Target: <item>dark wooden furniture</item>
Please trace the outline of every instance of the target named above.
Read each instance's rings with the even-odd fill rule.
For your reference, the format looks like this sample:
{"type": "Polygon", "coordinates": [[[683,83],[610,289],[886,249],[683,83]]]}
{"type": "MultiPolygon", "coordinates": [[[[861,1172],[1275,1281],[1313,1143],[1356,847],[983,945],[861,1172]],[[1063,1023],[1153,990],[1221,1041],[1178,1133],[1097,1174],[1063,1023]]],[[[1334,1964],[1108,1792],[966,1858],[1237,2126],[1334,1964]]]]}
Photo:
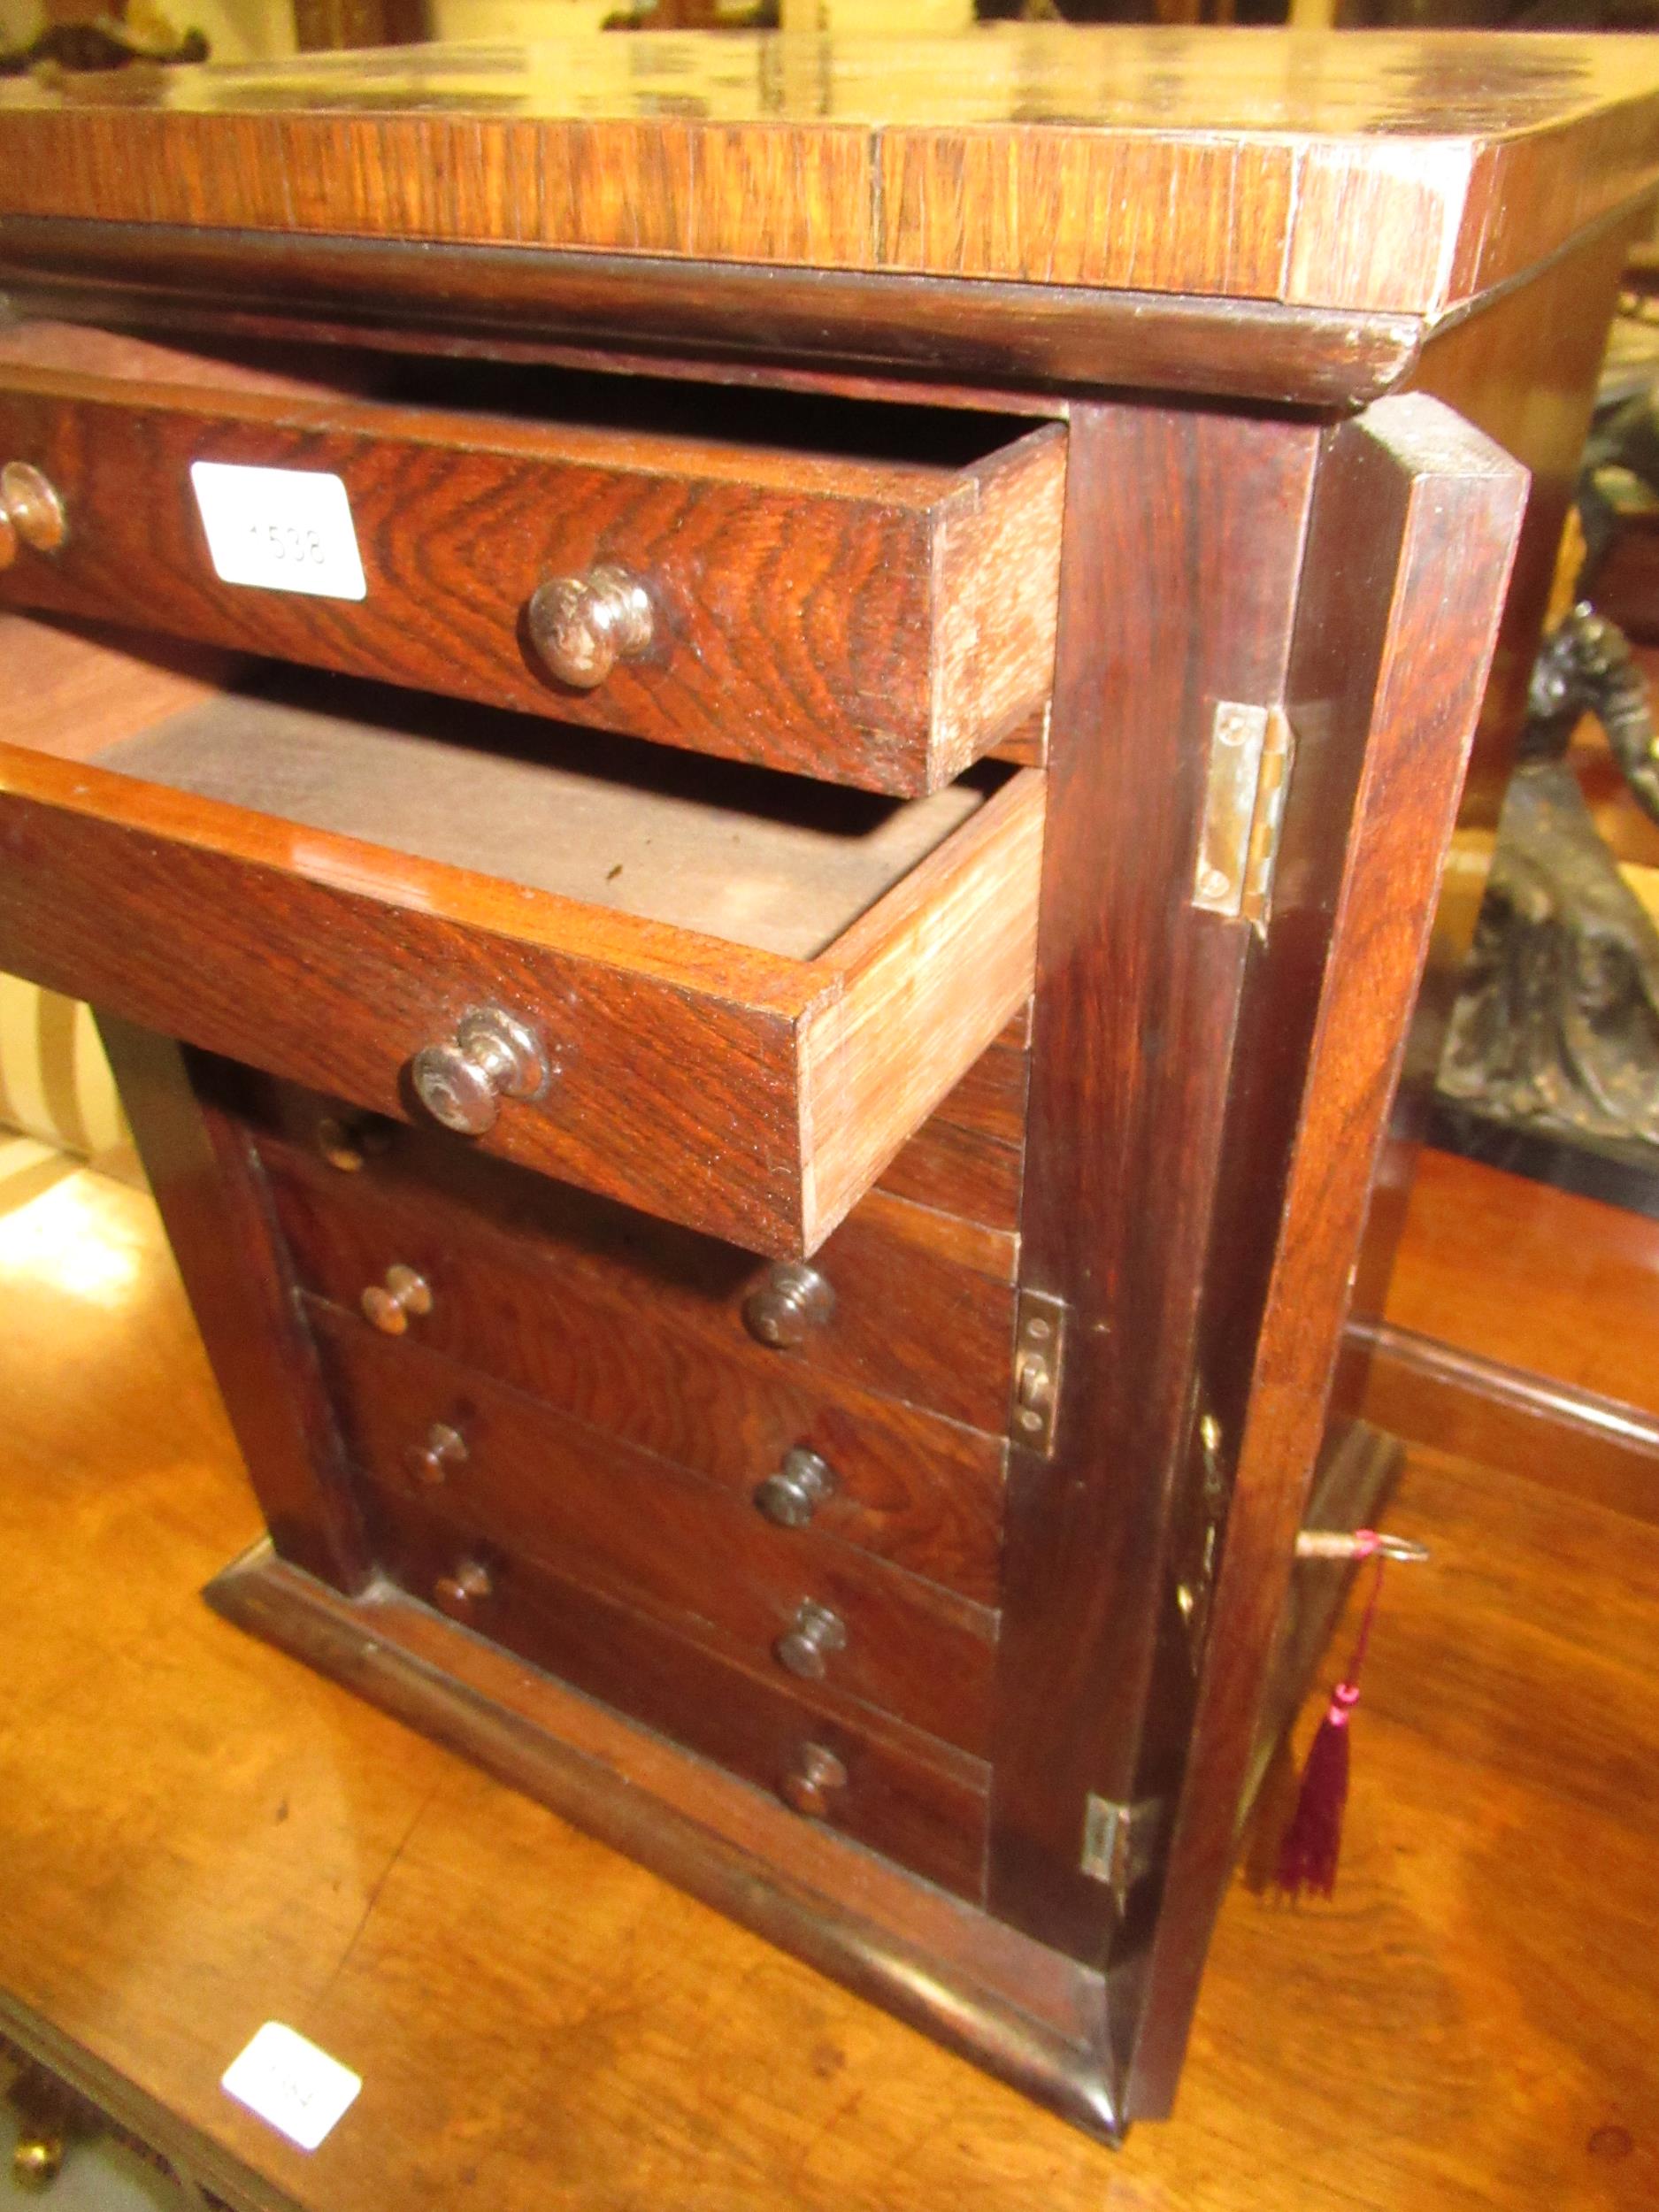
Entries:
{"type": "Polygon", "coordinates": [[[1659,74],[1633,50],[1571,42],[1246,42],[1033,31],[937,49],[750,39],[600,44],[484,90],[441,55],[190,81],[153,111],[115,114],[26,90],[0,102],[0,269],[19,319],[0,344],[10,721],[0,764],[0,964],[94,1000],[270,1532],[213,1601],[1103,2136],[1169,2107],[1243,1801],[1342,1586],[1333,1568],[1293,1570],[1298,1529],[1364,1517],[1393,1456],[1352,1415],[1395,1217],[1411,1133],[1394,1110],[1448,847],[1487,818],[1624,246],[1659,168],[1659,74]],[[323,592],[241,583],[192,487],[204,463],[235,476],[262,557],[334,561],[323,592]],[[335,484],[357,566],[267,503],[305,478],[335,484]]]}
{"type": "MultiPolygon", "coordinates": [[[[1653,1977],[1640,1970],[1659,1893],[1642,1774],[1659,1754],[1659,1531],[1589,1499],[1417,1451],[1402,1474],[1394,1512],[1439,1563],[1392,1586],[1368,1670],[1337,1900],[1294,1912],[1233,1884],[1212,1947],[1175,2126],[1138,2128],[1113,2152],[342,1689],[217,1619],[193,1593],[259,1521],[152,1209],[139,1193],[82,1172],[0,1226],[0,1401],[10,1415],[0,1526],[7,1563],[6,1702],[0,1718],[0,2044],[21,2046],[238,2212],[383,2212],[389,2203],[611,2212],[619,2200],[777,2205],[782,2212],[930,2212],[966,2200],[1094,2212],[1115,2195],[1220,2212],[1297,2212],[1338,2201],[1363,2212],[1411,2212],[1449,2200],[1530,2212],[1544,2199],[1646,2212],[1653,2200],[1653,1977]],[[219,2089],[226,2062],[268,2016],[288,2021],[362,2076],[365,2092],[319,2152],[304,2154],[219,2089]]],[[[626,1725],[573,1698],[600,1744],[626,1725]]]]}

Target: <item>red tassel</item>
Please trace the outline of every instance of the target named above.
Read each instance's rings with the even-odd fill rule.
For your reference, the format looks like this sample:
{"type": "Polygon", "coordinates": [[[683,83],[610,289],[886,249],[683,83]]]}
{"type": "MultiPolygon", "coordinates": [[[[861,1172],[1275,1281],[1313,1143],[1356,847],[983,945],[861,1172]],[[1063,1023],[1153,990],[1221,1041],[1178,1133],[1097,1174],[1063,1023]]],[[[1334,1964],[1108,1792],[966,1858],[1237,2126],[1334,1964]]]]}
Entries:
{"type": "Polygon", "coordinates": [[[1312,1741],[1302,1772],[1295,1809],[1280,1845],[1274,1886],[1294,1899],[1305,1890],[1328,1897],[1333,1894],[1338,1867],[1349,1773],[1348,1721],[1360,1692],[1350,1681],[1336,1684],[1331,1702],[1312,1741]]]}
{"type": "Polygon", "coordinates": [[[1329,1898],[1333,1894],[1339,1864],[1349,1776],[1349,1722],[1360,1698],[1359,1680],[1381,1585],[1385,1559],[1377,1554],[1377,1574],[1346,1675],[1336,1686],[1307,1755],[1293,1816],[1280,1845],[1274,1886],[1294,1900],[1306,1891],[1329,1898]]]}

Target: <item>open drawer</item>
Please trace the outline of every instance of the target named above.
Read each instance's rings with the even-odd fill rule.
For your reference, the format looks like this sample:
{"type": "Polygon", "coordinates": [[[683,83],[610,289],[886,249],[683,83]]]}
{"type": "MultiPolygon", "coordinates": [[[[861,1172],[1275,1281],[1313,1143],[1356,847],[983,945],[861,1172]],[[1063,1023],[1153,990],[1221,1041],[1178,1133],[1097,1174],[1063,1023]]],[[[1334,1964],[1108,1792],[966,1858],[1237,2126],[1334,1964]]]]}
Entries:
{"type": "Polygon", "coordinates": [[[1033,990],[1045,777],[987,763],[942,793],[902,803],[618,741],[596,757],[580,734],[334,679],[265,670],[259,688],[230,688],[199,668],[14,615],[0,621],[15,705],[0,752],[0,965],[186,1041],[397,1116],[432,1111],[507,1157],[766,1254],[815,1249],[1033,990]]]}
{"type": "Polygon", "coordinates": [[[876,790],[910,795],[937,788],[1036,718],[1037,743],[1052,683],[1065,437],[1060,422],[664,381],[313,350],[280,373],[227,359],[42,321],[0,332],[0,460],[23,486],[14,534],[0,514],[0,600],[153,630],[618,731],[876,790]]]}

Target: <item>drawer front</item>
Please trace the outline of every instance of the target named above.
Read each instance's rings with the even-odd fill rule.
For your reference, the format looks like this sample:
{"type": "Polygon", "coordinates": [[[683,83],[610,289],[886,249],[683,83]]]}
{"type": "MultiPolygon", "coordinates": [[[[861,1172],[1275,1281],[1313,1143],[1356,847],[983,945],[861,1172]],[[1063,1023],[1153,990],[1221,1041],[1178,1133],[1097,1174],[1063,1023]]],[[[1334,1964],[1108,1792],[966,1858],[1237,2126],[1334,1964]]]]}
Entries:
{"type": "MultiPolygon", "coordinates": [[[[477,1145],[757,1251],[792,1256],[814,1251],[1028,996],[1033,976],[1045,779],[1025,770],[995,793],[826,950],[808,959],[763,952],[294,823],[12,743],[0,746],[0,967],[196,1045],[334,1092],[392,1117],[419,1111],[410,1085],[418,1056],[461,1056],[469,1014],[490,1009],[536,1038],[545,1073],[528,1096],[493,1077],[477,1145]]],[[[257,747],[260,714],[237,703],[225,721],[225,742],[257,747]]]]}
{"type": "MultiPolygon", "coordinates": [[[[451,1315],[446,1270],[431,1315],[416,1318],[409,1333],[600,1430],[698,1473],[751,1506],[762,1486],[800,1468],[795,1454],[810,1453],[826,1472],[809,1486],[810,1526],[989,1607],[997,1603],[1006,1444],[895,1402],[788,1371],[761,1349],[672,1327],[645,1312],[563,1293],[507,1307],[495,1298],[451,1315]]],[[[357,1309],[345,1325],[365,1338],[373,1333],[357,1309]]]]}
{"type": "MultiPolygon", "coordinates": [[[[886,792],[935,789],[1044,706],[1052,680],[1065,432],[1048,423],[962,468],[863,461],[382,404],[343,396],[246,388],[227,367],[219,390],[202,388],[203,365],[127,342],[116,375],[58,366],[64,349],[29,326],[0,343],[0,455],[43,471],[61,501],[67,531],[56,549],[25,547],[0,580],[0,597],[442,692],[886,792]],[[211,555],[189,472],[196,462],[334,477],[344,487],[365,587],[357,599],[221,581],[211,555]]],[[[248,490],[250,531],[265,511],[248,490]]]]}
{"type": "Polygon", "coordinates": [[[414,1497],[492,1543],[502,1553],[618,1599],[782,1682],[809,1678],[831,1709],[868,1703],[980,1755],[987,1749],[995,1623],[994,1614],[811,1530],[776,1526],[748,1501],[411,1344],[380,1338],[349,1317],[312,1308],[311,1317],[349,1458],[378,1490],[414,1497]]]}
{"type": "Polygon", "coordinates": [[[1025,1137],[1029,1079],[1030,1009],[1024,1009],[971,1067],[941,1104],[936,1118],[941,1124],[964,1130],[983,1139],[1023,1150],[1025,1137]]]}
{"type": "Polygon", "coordinates": [[[617,1425],[593,1411],[605,1391],[602,1372],[626,1347],[645,1371],[645,1347],[668,1340],[797,1390],[843,1385],[907,1403],[993,1436],[1006,1429],[1014,1319],[1014,1287],[935,1248],[936,1216],[878,1194],[864,1201],[812,1263],[833,1302],[823,1320],[805,1319],[798,1343],[778,1348],[754,1334],[778,1279],[777,1269],[741,1251],[510,1170],[425,1133],[398,1130],[359,1173],[343,1174],[274,1135],[260,1138],[278,1216],[304,1284],[349,1312],[396,1266],[414,1268],[430,1286],[431,1308],[407,1323],[415,1340],[610,1427],[617,1425]]]}
{"type": "Polygon", "coordinates": [[[858,1720],[820,1709],[804,1683],[788,1688],[679,1634],[639,1612],[521,1560],[509,1560],[424,1506],[392,1493],[370,1493],[376,1550],[390,1578],[412,1594],[429,1595],[445,1583],[472,1591],[442,1608],[492,1641],[628,1715],[931,1880],[977,1901],[982,1893],[989,1772],[979,1762],[873,1714],[858,1720]],[[843,1779],[810,1756],[827,1752],[843,1779]]]}
{"type": "Polygon", "coordinates": [[[902,1149],[880,1178],[879,1190],[989,1229],[1012,1233],[1018,1229],[1024,1172],[1023,1148],[1004,1143],[935,1116],[902,1149]]]}

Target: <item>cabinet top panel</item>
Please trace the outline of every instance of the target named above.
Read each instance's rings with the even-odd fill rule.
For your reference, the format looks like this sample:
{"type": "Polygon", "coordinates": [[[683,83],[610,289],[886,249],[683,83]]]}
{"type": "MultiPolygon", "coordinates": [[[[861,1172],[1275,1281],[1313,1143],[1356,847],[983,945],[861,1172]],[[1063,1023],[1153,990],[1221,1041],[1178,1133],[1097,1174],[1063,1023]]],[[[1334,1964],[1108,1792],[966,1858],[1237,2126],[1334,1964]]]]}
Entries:
{"type": "Polygon", "coordinates": [[[433,46],[305,57],[250,67],[149,69],[111,94],[17,79],[0,85],[0,219],[28,218],[628,255],[801,270],[991,280],[1431,318],[1513,278],[1659,180],[1659,53],[1647,39],[1001,26],[947,37],[845,38],[794,34],[603,33],[530,45],[433,46]]]}

